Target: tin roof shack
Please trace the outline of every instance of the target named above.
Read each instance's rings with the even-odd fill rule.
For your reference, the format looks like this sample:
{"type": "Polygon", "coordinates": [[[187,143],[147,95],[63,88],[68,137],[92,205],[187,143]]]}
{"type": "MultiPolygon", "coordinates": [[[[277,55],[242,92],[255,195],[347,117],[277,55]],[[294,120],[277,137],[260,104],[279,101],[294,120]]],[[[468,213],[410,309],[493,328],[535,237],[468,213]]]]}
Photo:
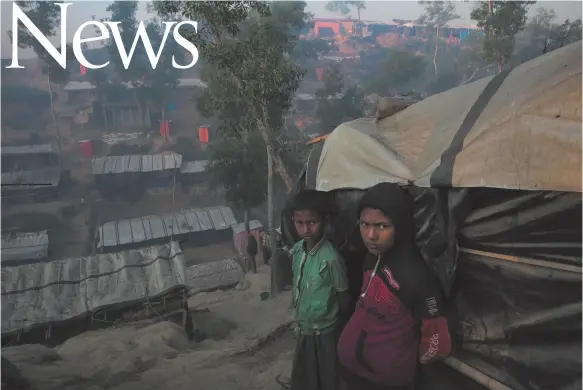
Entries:
{"type": "Polygon", "coordinates": [[[62,180],[62,172],[60,168],[54,167],[27,171],[7,172],[1,174],[1,190],[0,195],[2,204],[27,203],[31,203],[52,201],[58,199],[62,180]]]}
{"type": "MultiPolygon", "coordinates": [[[[2,124],[3,138],[5,140],[14,135],[18,139],[25,135],[28,136],[36,132],[42,132],[45,128],[47,124],[46,120],[50,117],[50,97],[48,92],[35,88],[28,87],[21,85],[6,85],[7,82],[15,80],[8,74],[18,77],[15,74],[16,69],[7,69],[3,66],[2,71],[2,86],[0,91],[1,99],[2,124]],[[7,135],[7,130],[10,130],[7,135]]],[[[19,69],[22,72],[16,72],[20,77],[25,70],[19,69]]]]}
{"type": "Polygon", "coordinates": [[[46,230],[41,232],[21,233],[13,233],[2,235],[1,242],[1,267],[16,265],[42,261],[48,259],[49,247],[49,238],[46,230]]]}
{"type": "Polygon", "coordinates": [[[43,263],[28,264],[2,268],[2,290],[1,321],[2,345],[11,344],[41,343],[52,346],[61,344],[68,339],[91,329],[107,327],[120,321],[128,321],[154,317],[168,318],[177,315],[183,326],[187,323],[186,274],[183,255],[177,242],[169,244],[110,254],[100,254],[86,257],[65,259],[43,263]]]}
{"type": "MultiPolygon", "coordinates": [[[[92,164],[92,173],[94,177],[96,186],[104,198],[122,197],[130,201],[136,201],[148,188],[157,187],[172,187],[175,175],[180,175],[180,168],[182,164],[182,156],[175,153],[168,154],[115,156],[94,158],[92,164]]],[[[177,177],[177,182],[181,179],[177,177]]]]}
{"type": "Polygon", "coordinates": [[[209,160],[199,160],[197,161],[187,161],[183,162],[180,170],[181,174],[181,182],[184,188],[193,185],[204,183],[208,180],[208,175],[206,172],[206,167],[209,160]]]}
{"type": "MultiPolygon", "coordinates": [[[[240,223],[232,227],[233,233],[233,239],[234,245],[238,252],[242,255],[247,255],[247,234],[245,230],[245,223],[240,223]]],[[[258,267],[261,264],[265,264],[266,260],[263,255],[263,251],[261,249],[261,244],[260,231],[264,228],[260,221],[254,220],[249,221],[249,233],[254,236],[257,241],[258,245],[258,252],[256,258],[256,263],[258,267]]]]}
{"type": "Polygon", "coordinates": [[[168,242],[170,239],[181,242],[183,247],[208,245],[213,243],[228,242],[232,239],[232,226],[237,224],[233,211],[228,207],[213,207],[215,208],[181,210],[174,213],[147,216],[123,220],[108,222],[99,227],[96,246],[99,252],[110,252],[168,242]]]}
{"type": "Polygon", "coordinates": [[[58,165],[58,157],[51,144],[42,144],[38,145],[14,146],[1,146],[1,168],[2,172],[7,172],[40,169],[58,165]]]}

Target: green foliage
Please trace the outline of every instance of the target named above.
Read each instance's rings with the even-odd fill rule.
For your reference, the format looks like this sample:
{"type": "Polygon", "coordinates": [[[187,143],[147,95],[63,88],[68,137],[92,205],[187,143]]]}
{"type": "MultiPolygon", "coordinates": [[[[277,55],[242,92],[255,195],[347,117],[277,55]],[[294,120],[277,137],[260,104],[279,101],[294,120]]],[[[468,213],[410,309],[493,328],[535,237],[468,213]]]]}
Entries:
{"type": "Polygon", "coordinates": [[[419,4],[424,7],[424,14],[419,18],[418,23],[425,25],[431,29],[441,28],[451,21],[460,18],[455,12],[456,9],[454,3],[450,1],[419,1],[419,4]]]}
{"type": "MultiPolygon", "coordinates": [[[[133,42],[137,32],[137,25],[136,14],[138,6],[138,1],[114,1],[105,9],[112,14],[108,19],[109,20],[121,23],[118,26],[121,38],[125,48],[129,49],[133,42]]],[[[135,56],[127,71],[124,67],[118,52],[116,44],[113,39],[110,39],[108,45],[109,55],[113,64],[115,65],[117,72],[122,81],[133,81],[139,77],[138,75],[142,67],[141,61],[136,61],[143,53],[140,46],[136,46],[135,56]]]]}
{"type": "MultiPolygon", "coordinates": [[[[60,8],[55,2],[41,1],[16,1],[16,3],[44,35],[48,37],[55,36],[56,27],[60,24],[60,8]]],[[[37,55],[45,51],[43,47],[23,24],[19,22],[17,31],[18,37],[18,43],[20,48],[32,48],[37,55]]],[[[14,32],[10,29],[8,32],[11,41],[13,36],[14,32]]]]}
{"type": "Polygon", "coordinates": [[[209,162],[206,169],[209,174],[209,183],[212,189],[223,189],[226,200],[235,207],[245,210],[258,206],[265,200],[266,192],[267,165],[266,152],[261,136],[254,132],[245,140],[232,137],[227,137],[208,145],[209,162]]]}
{"type": "Polygon", "coordinates": [[[358,20],[360,20],[360,11],[366,8],[365,1],[360,1],[340,0],[338,1],[329,1],[326,5],[326,10],[333,12],[337,12],[345,16],[349,14],[351,7],[356,8],[358,15],[358,20]]]}
{"type": "Polygon", "coordinates": [[[344,81],[342,73],[337,65],[331,65],[325,71],[322,78],[323,86],[316,91],[316,116],[319,121],[318,129],[320,133],[328,133],[334,130],[337,126],[343,122],[361,117],[363,114],[362,108],[363,92],[357,87],[351,87],[344,90],[344,81]]]}
{"type": "Polygon", "coordinates": [[[512,55],[515,45],[515,36],[525,28],[528,9],[535,1],[491,1],[493,2],[481,1],[471,13],[471,18],[476,21],[479,28],[483,29],[485,36],[483,51],[485,61],[497,65],[499,71],[501,71],[503,66],[508,62],[512,55]]]}
{"type": "Polygon", "coordinates": [[[535,15],[529,19],[523,31],[516,35],[516,48],[511,60],[512,65],[517,65],[535,58],[543,54],[577,41],[581,40],[581,18],[573,21],[567,19],[561,24],[556,22],[556,15],[554,10],[540,7],[537,10],[535,15]]]}
{"type": "MultiPolygon", "coordinates": [[[[55,36],[56,29],[60,22],[60,8],[56,3],[44,1],[16,1],[17,4],[44,35],[48,37],[55,36]]],[[[42,46],[27,28],[21,23],[19,23],[17,33],[19,47],[24,48],[30,47],[43,62],[43,73],[48,75],[51,82],[57,84],[63,84],[67,82],[69,75],[68,71],[60,66],[55,60],[42,46]]],[[[67,47],[67,62],[73,61],[74,57],[73,49],[69,44],[67,47]]],[[[7,34],[12,41],[14,32],[10,29],[7,34]]],[[[57,47],[57,51],[61,52],[61,47],[57,47]]]]}
{"type": "Polygon", "coordinates": [[[207,158],[207,151],[200,148],[199,144],[193,142],[192,138],[186,137],[177,137],[175,145],[171,148],[174,152],[182,155],[184,161],[188,161],[203,160],[207,158]]]}
{"type": "Polygon", "coordinates": [[[421,77],[427,67],[427,60],[422,56],[407,51],[396,49],[389,49],[384,52],[384,56],[380,61],[380,74],[370,82],[366,92],[376,93],[383,96],[387,96],[397,94],[403,92],[403,88],[412,81],[421,77]]]}
{"type": "Polygon", "coordinates": [[[292,56],[297,45],[299,31],[303,30],[309,22],[309,17],[304,11],[306,2],[276,2],[270,3],[251,1],[231,2],[191,1],[179,2],[166,2],[156,1],[154,7],[160,15],[179,15],[190,20],[205,20],[199,24],[198,34],[193,31],[183,34],[198,47],[200,58],[204,59],[205,65],[202,70],[202,77],[209,86],[198,99],[198,106],[205,117],[216,117],[220,120],[219,131],[223,136],[244,141],[246,137],[257,132],[261,134],[264,144],[273,153],[276,167],[288,187],[292,185],[291,178],[283,164],[275,137],[283,126],[285,116],[291,107],[293,98],[305,73],[298,65],[292,56]]]}

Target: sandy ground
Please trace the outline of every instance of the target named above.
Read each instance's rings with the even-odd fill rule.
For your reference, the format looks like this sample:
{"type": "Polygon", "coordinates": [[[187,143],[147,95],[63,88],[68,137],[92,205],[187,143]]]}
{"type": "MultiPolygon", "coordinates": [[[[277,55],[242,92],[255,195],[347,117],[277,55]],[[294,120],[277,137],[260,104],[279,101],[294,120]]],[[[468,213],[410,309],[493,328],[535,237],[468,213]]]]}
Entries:
{"type": "MultiPolygon", "coordinates": [[[[163,390],[283,390],[278,381],[287,381],[290,377],[295,340],[291,327],[290,292],[285,292],[273,299],[261,300],[259,293],[269,291],[269,267],[261,266],[256,275],[248,275],[235,289],[198,294],[188,300],[197,329],[208,337],[203,342],[188,341],[182,328],[171,322],[135,323],[98,331],[86,332],[52,349],[39,345],[16,346],[2,349],[2,357],[16,365],[37,390],[163,390]]],[[[443,365],[437,364],[427,370],[417,390],[484,390],[481,386],[443,365]]]]}
{"type": "Polygon", "coordinates": [[[170,322],[160,322],[152,325],[136,324],[110,329],[88,332],[71,339],[54,349],[33,345],[4,348],[1,355],[16,365],[38,390],[96,390],[108,388],[117,390],[180,389],[230,390],[257,389],[275,390],[282,388],[274,379],[279,375],[289,377],[294,344],[293,333],[285,330],[291,318],[289,293],[284,293],[274,299],[261,300],[260,293],[269,290],[268,267],[261,267],[256,275],[250,275],[236,289],[198,294],[188,301],[198,328],[209,337],[203,342],[188,341],[182,328],[170,322]],[[272,341],[266,335],[276,335],[272,341]]]}

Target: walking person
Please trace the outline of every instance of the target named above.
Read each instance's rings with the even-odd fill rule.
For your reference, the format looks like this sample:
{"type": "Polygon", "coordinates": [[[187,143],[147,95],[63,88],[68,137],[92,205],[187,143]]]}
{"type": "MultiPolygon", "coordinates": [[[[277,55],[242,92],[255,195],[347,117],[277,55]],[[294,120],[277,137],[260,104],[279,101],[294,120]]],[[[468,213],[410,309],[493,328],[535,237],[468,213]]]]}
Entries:
{"type": "Polygon", "coordinates": [[[291,390],[337,390],[339,381],[336,347],[340,331],[349,311],[348,287],[344,261],[333,246],[324,236],[324,228],[330,217],[330,202],[326,193],[313,190],[305,190],[295,197],[292,207],[293,222],[301,240],[291,249],[293,278],[292,305],[295,310],[295,317],[297,324],[298,337],[292,371],[291,382],[291,390]]]}
{"type": "Polygon", "coordinates": [[[258,244],[256,239],[254,235],[250,232],[248,232],[247,243],[247,247],[246,249],[248,257],[248,263],[247,270],[250,270],[255,275],[257,267],[256,260],[256,256],[258,252],[258,244]]]}
{"type": "Polygon", "coordinates": [[[359,205],[359,228],[362,239],[369,252],[363,263],[364,276],[362,289],[356,305],[356,309],[343,331],[338,344],[338,353],[344,379],[349,390],[409,390],[413,388],[419,363],[426,364],[438,357],[448,355],[451,348],[447,322],[442,313],[442,298],[437,282],[420,256],[414,244],[414,230],[413,217],[407,194],[395,184],[383,183],[370,188],[363,196],[359,205]]]}

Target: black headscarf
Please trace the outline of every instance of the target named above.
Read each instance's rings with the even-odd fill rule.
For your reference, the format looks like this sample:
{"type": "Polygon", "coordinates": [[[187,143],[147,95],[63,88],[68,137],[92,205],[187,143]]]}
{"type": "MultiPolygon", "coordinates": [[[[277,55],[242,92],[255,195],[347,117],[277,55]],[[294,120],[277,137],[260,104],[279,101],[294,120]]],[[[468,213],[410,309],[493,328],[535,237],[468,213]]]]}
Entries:
{"type": "MultiPolygon", "coordinates": [[[[390,183],[380,183],[368,189],[362,197],[359,204],[358,211],[358,216],[364,208],[371,208],[379,210],[388,217],[392,221],[394,228],[394,245],[381,257],[384,259],[390,258],[395,261],[406,261],[412,257],[420,258],[420,255],[414,243],[414,223],[411,197],[401,187],[396,184],[390,183]]],[[[370,261],[374,261],[371,257],[370,261]]]]}
{"type": "Polygon", "coordinates": [[[380,183],[367,190],[360,200],[358,211],[359,217],[361,212],[365,208],[370,208],[379,210],[388,217],[392,221],[395,232],[395,243],[391,250],[394,250],[405,247],[412,246],[414,237],[413,234],[414,225],[411,201],[410,197],[402,188],[395,184],[391,183],[380,183]]]}

